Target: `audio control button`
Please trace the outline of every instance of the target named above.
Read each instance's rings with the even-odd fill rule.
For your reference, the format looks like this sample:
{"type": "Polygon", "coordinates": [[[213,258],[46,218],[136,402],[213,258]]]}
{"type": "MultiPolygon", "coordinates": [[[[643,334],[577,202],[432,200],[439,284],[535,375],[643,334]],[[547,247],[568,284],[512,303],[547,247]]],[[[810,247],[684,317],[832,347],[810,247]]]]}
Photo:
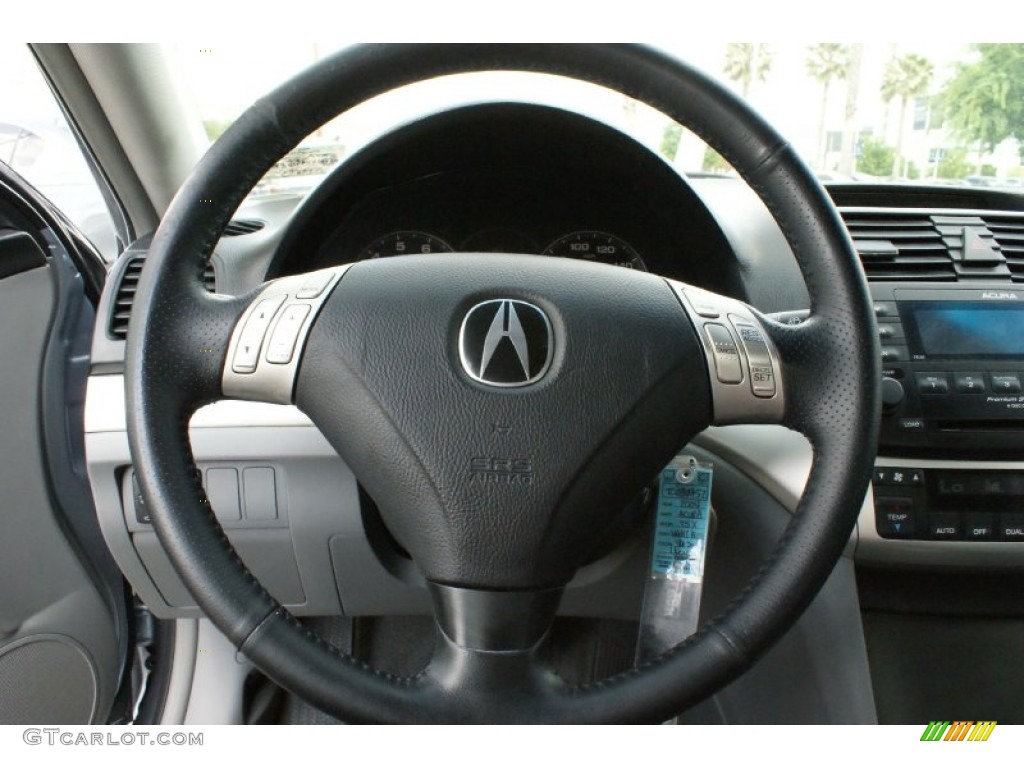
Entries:
{"type": "Polygon", "coordinates": [[[916,381],[919,392],[925,395],[930,395],[947,394],[949,391],[949,380],[947,374],[943,373],[916,373],[916,381]]]}
{"type": "Polygon", "coordinates": [[[887,346],[883,345],[881,348],[881,359],[883,363],[903,362],[909,360],[909,353],[906,346],[897,345],[887,346]]]}
{"type": "Polygon", "coordinates": [[[991,373],[992,392],[998,394],[1017,394],[1022,392],[1021,379],[1019,374],[1011,373],[991,373]]]}
{"type": "Polygon", "coordinates": [[[986,390],[984,375],[981,373],[975,373],[956,373],[954,376],[954,385],[958,393],[963,394],[983,394],[986,390]]]}

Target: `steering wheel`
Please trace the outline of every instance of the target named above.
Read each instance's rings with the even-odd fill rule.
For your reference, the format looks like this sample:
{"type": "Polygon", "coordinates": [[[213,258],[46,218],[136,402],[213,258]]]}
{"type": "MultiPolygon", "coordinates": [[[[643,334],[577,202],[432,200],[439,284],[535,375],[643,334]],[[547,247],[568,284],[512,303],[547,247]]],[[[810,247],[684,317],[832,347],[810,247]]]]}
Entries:
{"type": "Polygon", "coordinates": [[[699,72],[650,48],[614,45],[359,46],[324,60],[250,107],[208,152],[174,199],[151,245],[129,334],[126,367],[129,437],[140,484],[161,543],[200,607],[239,650],[278,683],[348,722],[656,722],[672,717],[733,680],[794,623],[825,581],[847,542],[869,480],[879,412],[879,352],[867,286],[837,212],[794,150],[740,100],[699,72]],[[243,297],[210,296],[201,285],[203,266],[234,210],[271,165],[328,118],[387,90],[440,75],[513,69],[567,76],[609,87],[650,105],[690,128],[720,151],[769,207],[799,262],[813,304],[809,318],[797,326],[782,325],[735,300],[645,273],[549,257],[472,254],[395,257],[280,278],[243,297]],[[268,595],[236,556],[201,493],[187,435],[188,418],[203,404],[227,397],[296,404],[316,424],[374,498],[391,532],[429,582],[438,632],[433,658],[421,674],[401,679],[374,669],[319,640],[268,595]],[[806,488],[788,528],[761,570],[726,609],[680,645],[638,668],[583,688],[566,685],[538,656],[566,584],[636,495],[692,437],[710,424],[778,423],[807,435],[815,454],[806,488]]]}

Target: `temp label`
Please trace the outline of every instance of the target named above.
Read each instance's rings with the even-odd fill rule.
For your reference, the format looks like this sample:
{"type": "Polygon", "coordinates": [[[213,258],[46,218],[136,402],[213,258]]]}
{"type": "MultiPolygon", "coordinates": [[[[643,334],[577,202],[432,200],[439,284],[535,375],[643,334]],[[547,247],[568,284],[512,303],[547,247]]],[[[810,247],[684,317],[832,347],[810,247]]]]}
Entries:
{"type": "Polygon", "coordinates": [[[697,464],[692,467],[692,478],[687,482],[681,482],[679,466],[671,465],[664,470],[661,476],[651,563],[651,576],[675,580],[702,580],[710,514],[712,471],[710,467],[697,464]]]}

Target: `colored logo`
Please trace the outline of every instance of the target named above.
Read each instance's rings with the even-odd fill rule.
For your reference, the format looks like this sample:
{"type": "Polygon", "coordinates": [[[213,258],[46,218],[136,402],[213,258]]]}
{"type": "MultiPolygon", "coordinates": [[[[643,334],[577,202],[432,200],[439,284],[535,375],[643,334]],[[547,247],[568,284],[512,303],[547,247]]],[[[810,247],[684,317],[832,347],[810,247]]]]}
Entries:
{"type": "Polygon", "coordinates": [[[930,721],[921,737],[920,741],[987,741],[996,725],[997,721],[930,721]]]}

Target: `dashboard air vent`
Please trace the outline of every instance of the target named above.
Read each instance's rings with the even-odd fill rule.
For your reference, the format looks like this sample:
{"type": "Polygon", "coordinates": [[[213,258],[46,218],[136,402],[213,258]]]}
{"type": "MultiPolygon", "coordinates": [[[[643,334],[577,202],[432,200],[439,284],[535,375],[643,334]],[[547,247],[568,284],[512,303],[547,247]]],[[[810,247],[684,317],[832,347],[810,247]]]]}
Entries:
{"type": "Polygon", "coordinates": [[[233,219],[227,225],[223,233],[223,237],[233,237],[246,235],[254,233],[264,228],[265,224],[263,221],[252,219],[233,219]]]}
{"type": "Polygon", "coordinates": [[[1001,251],[1008,269],[1012,277],[1013,282],[1024,282],[1024,218],[996,217],[986,217],[986,223],[1001,251]]]}
{"type": "MultiPolygon", "coordinates": [[[[116,293],[112,310],[109,318],[108,331],[110,337],[114,339],[125,340],[127,336],[129,322],[139,282],[145,262],[145,254],[140,254],[131,257],[124,268],[116,293]]],[[[216,274],[212,263],[208,262],[204,268],[202,280],[205,288],[210,293],[216,293],[216,274]]]]}
{"type": "Polygon", "coordinates": [[[109,320],[108,333],[111,338],[122,340],[126,339],[131,310],[144,264],[145,256],[139,255],[130,258],[123,271],[120,282],[117,288],[109,320]]]}
{"type": "Polygon", "coordinates": [[[207,291],[211,293],[216,293],[216,287],[217,285],[215,269],[212,263],[208,261],[204,267],[203,278],[203,284],[207,291]]]}
{"type": "Polygon", "coordinates": [[[843,211],[842,215],[869,280],[878,281],[957,281],[957,275],[948,246],[929,216],[899,211],[843,211]]]}

